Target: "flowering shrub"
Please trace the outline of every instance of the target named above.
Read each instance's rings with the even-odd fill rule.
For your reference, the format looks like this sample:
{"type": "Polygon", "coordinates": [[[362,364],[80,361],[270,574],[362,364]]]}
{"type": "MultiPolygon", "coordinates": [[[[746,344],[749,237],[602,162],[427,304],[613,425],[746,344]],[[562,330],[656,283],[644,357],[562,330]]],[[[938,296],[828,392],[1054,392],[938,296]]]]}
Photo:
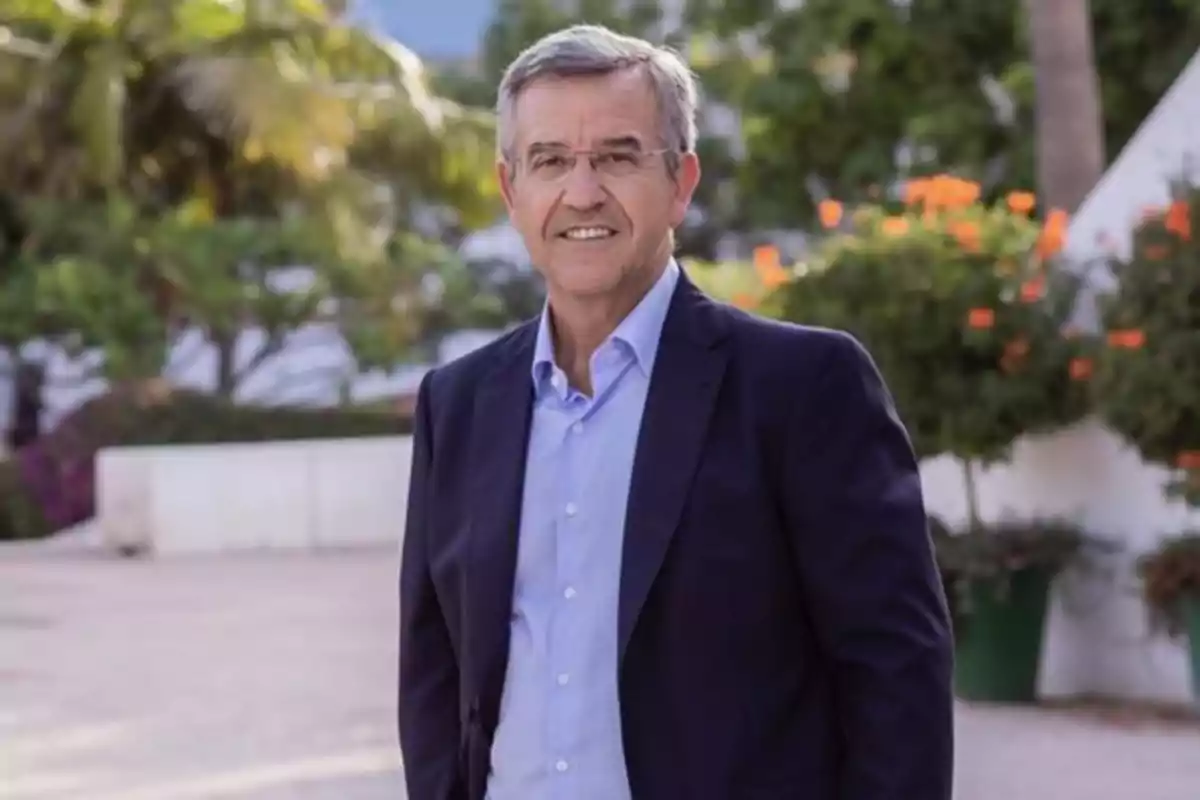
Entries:
{"type": "Polygon", "coordinates": [[[47,446],[46,440],[42,439],[19,450],[16,457],[21,484],[25,487],[29,497],[35,502],[50,530],[59,530],[89,519],[94,514],[94,474],[88,457],[82,454],[72,457],[59,458],[47,446]]]}
{"type": "MultiPolygon", "coordinates": [[[[1097,407],[1109,426],[1130,441],[1147,460],[1172,469],[1166,491],[1200,507],[1200,244],[1195,235],[1200,228],[1200,186],[1179,191],[1166,209],[1148,209],[1134,233],[1130,257],[1109,262],[1118,281],[1115,292],[1099,300],[1105,339],[1098,355],[1094,385],[1097,407]]],[[[1184,630],[1183,609],[1188,600],[1200,606],[1200,531],[1164,539],[1157,548],[1141,557],[1138,566],[1153,628],[1176,636],[1184,630]]]]}
{"type": "Polygon", "coordinates": [[[19,463],[14,459],[0,461],[0,541],[41,538],[54,530],[54,526],[48,522],[22,476],[19,463]]]}
{"type": "Polygon", "coordinates": [[[1078,279],[1047,267],[1063,243],[1066,215],[1053,210],[1042,225],[1031,218],[1034,196],[1016,192],[995,208],[980,204],[978,185],[946,175],[908,183],[903,210],[895,214],[881,207],[865,207],[847,215],[831,200],[821,206],[821,219],[833,232],[812,261],[796,269],[796,277],[765,300],[763,309],[793,321],[847,330],[861,340],[875,358],[890,387],[921,457],[950,453],[972,463],[1004,459],[1012,442],[1022,434],[1057,428],[1086,414],[1088,363],[1082,342],[1063,332],[1076,296],[1078,279]]]}
{"type": "Polygon", "coordinates": [[[699,288],[712,297],[747,310],[760,308],[776,289],[792,280],[793,273],[781,265],[778,250],[768,245],[755,248],[751,265],[739,262],[708,262],[691,259],[683,260],[683,266],[689,277],[699,288]]]}
{"type": "Polygon", "coordinates": [[[1116,291],[1100,300],[1101,320],[1107,338],[1098,359],[1094,387],[1097,406],[1110,427],[1132,442],[1147,460],[1176,470],[1167,490],[1200,506],[1200,242],[1192,233],[1200,229],[1200,187],[1180,194],[1167,209],[1150,209],[1134,233],[1131,257],[1110,262],[1119,286],[1116,291]]]}

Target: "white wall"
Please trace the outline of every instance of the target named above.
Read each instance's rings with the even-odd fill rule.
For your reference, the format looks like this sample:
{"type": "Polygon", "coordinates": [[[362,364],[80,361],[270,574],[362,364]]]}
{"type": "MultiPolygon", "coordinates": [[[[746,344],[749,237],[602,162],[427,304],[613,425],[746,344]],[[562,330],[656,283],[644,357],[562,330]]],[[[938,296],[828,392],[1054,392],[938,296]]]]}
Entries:
{"type": "Polygon", "coordinates": [[[115,448],[102,451],[97,462],[97,521],[102,542],[112,549],[129,548],[162,557],[267,549],[308,551],[331,548],[398,543],[402,537],[412,454],[411,437],[401,436],[239,444],[115,448]]]}
{"type": "MultiPolygon", "coordinates": [[[[1088,261],[1103,254],[1108,246],[1121,258],[1130,255],[1132,231],[1146,207],[1165,205],[1169,200],[1169,183],[1186,176],[1193,182],[1200,182],[1200,58],[1199,51],[1132,138],[1079,209],[1071,225],[1065,252],[1073,258],[1088,261]]],[[[1098,272],[1095,279],[1102,288],[1110,285],[1109,275],[1098,272]]]]}

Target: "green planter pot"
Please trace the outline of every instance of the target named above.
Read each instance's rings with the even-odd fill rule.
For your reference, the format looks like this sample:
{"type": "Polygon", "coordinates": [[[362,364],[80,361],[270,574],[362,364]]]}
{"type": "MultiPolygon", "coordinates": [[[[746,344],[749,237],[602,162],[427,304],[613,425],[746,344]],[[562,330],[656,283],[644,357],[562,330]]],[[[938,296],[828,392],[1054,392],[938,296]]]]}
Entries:
{"type": "Polygon", "coordinates": [[[969,607],[964,609],[963,623],[956,636],[955,686],[957,695],[963,699],[989,702],[1028,703],[1035,699],[1051,575],[1044,570],[1024,569],[1012,574],[1006,595],[997,595],[997,584],[983,581],[973,582],[969,588],[969,607]]]}
{"type": "Polygon", "coordinates": [[[1195,704],[1200,706],[1200,597],[1193,596],[1185,600],[1183,606],[1185,628],[1189,644],[1190,656],[1191,677],[1195,704]]]}

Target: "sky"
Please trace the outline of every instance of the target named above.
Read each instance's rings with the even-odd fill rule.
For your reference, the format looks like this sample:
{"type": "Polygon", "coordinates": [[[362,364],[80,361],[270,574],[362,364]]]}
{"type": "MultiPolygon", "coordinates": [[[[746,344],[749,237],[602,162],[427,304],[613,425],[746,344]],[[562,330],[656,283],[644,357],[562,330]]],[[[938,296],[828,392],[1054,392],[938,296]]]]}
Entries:
{"type": "Polygon", "coordinates": [[[496,0],[355,0],[350,13],[354,19],[379,28],[423,58],[432,59],[455,59],[472,56],[476,53],[496,0]]]}

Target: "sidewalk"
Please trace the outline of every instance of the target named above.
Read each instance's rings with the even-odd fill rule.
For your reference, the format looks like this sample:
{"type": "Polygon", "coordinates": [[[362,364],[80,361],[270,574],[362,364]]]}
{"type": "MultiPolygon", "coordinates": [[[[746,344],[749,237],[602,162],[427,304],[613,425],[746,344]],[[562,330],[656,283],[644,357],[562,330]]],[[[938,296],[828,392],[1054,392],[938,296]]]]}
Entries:
{"type": "MultiPolygon", "coordinates": [[[[400,800],[404,795],[394,736],[396,553],[384,550],[318,555],[259,555],[158,562],[125,561],[39,546],[4,546],[0,548],[0,800],[400,800]]],[[[1130,729],[1057,712],[962,707],[959,716],[958,798],[970,800],[1190,800],[1200,797],[1200,729],[1154,726],[1130,729]]]]}

